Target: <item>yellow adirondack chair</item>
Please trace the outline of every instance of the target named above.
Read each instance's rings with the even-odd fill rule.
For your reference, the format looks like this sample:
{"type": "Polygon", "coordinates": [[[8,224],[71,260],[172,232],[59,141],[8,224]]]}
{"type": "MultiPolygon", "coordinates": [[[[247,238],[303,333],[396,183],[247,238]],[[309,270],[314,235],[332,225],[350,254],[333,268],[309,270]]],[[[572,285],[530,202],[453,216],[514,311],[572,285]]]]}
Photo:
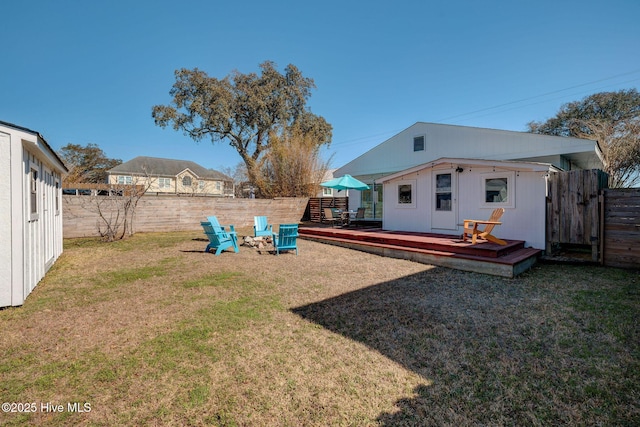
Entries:
{"type": "Polygon", "coordinates": [[[472,244],[476,244],[478,238],[484,239],[491,242],[501,245],[507,245],[506,241],[498,238],[491,234],[494,227],[502,223],[498,221],[502,216],[505,210],[504,208],[497,208],[492,213],[489,220],[464,220],[463,242],[467,240],[467,235],[471,236],[472,244]],[[481,230],[477,227],[484,224],[484,228],[481,230]]]}

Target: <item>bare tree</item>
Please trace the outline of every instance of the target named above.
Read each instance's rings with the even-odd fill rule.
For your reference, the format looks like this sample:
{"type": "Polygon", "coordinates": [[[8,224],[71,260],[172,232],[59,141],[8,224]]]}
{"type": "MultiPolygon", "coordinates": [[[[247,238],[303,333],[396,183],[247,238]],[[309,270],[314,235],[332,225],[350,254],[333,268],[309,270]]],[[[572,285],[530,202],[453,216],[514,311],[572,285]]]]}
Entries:
{"type": "Polygon", "coordinates": [[[240,198],[248,197],[248,193],[247,195],[244,190],[250,187],[246,165],[244,162],[240,162],[234,167],[228,167],[228,166],[219,168],[221,172],[233,179],[233,190],[235,197],[240,198]]]}
{"type": "Polygon", "coordinates": [[[81,207],[97,216],[96,225],[97,231],[103,240],[109,242],[124,239],[134,234],[134,226],[135,212],[139,201],[154,180],[138,178],[131,184],[102,184],[94,185],[86,191],[90,191],[90,195],[81,195],[81,207]]]}

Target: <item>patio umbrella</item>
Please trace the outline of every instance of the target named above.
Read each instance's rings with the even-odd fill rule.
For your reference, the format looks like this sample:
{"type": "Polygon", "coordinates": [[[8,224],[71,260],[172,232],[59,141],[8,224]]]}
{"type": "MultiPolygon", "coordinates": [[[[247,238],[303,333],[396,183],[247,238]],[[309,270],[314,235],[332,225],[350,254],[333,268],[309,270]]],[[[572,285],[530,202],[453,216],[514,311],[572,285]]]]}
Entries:
{"type": "Polygon", "coordinates": [[[345,174],[344,176],[330,180],[319,185],[330,188],[341,190],[347,190],[351,189],[362,190],[369,189],[369,186],[348,174],[345,174]]]}

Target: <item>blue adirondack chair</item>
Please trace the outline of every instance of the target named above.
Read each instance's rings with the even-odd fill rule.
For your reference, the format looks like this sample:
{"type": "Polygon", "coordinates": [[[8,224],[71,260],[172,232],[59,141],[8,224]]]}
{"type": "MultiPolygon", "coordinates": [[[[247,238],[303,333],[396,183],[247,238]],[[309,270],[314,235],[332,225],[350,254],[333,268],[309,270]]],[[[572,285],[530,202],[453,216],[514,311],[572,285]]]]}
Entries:
{"type": "Polygon", "coordinates": [[[298,224],[280,224],[278,234],[273,233],[273,240],[274,246],[276,250],[276,255],[279,255],[280,251],[291,250],[295,250],[297,256],[298,252],[297,244],[298,230],[298,224]]]}
{"type": "Polygon", "coordinates": [[[224,250],[232,247],[235,253],[239,252],[237,241],[237,236],[233,225],[229,225],[230,230],[228,232],[224,227],[219,225],[219,223],[215,217],[207,217],[211,221],[204,222],[200,222],[204,230],[204,234],[208,237],[210,243],[206,247],[205,252],[209,252],[211,249],[215,249],[215,255],[219,255],[224,250]],[[212,223],[211,219],[215,220],[212,223]]]}
{"type": "Polygon", "coordinates": [[[207,217],[207,219],[211,224],[214,227],[218,227],[224,229],[224,226],[221,226],[216,216],[211,216],[207,217]]]}
{"type": "Polygon", "coordinates": [[[263,236],[273,236],[272,224],[268,224],[266,216],[254,216],[254,237],[263,236]]]}
{"type": "Polygon", "coordinates": [[[219,222],[216,216],[210,216],[206,218],[209,221],[216,232],[223,232],[236,233],[233,225],[222,226],[219,222]],[[229,229],[231,230],[227,230],[227,226],[229,229]]]}

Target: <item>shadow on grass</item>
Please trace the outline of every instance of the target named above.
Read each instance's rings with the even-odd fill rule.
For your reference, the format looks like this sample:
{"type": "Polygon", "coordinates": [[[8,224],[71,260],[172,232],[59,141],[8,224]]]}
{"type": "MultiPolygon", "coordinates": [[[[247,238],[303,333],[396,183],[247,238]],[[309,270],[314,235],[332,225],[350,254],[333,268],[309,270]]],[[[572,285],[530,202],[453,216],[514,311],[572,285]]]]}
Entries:
{"type": "MultiPolygon", "coordinates": [[[[452,389],[457,383],[459,374],[469,377],[462,380],[465,384],[476,380],[477,373],[467,368],[474,362],[468,359],[460,347],[473,346],[484,340],[489,332],[480,330],[477,319],[490,317],[495,293],[503,291],[505,279],[467,274],[443,268],[435,268],[430,270],[340,295],[329,299],[294,308],[292,312],[329,330],[364,344],[423,377],[426,383],[416,387],[414,396],[396,401],[399,412],[379,414],[378,422],[382,425],[420,425],[445,421],[436,413],[451,411],[450,405],[460,398],[452,389]],[[480,284],[473,281],[478,277],[483,277],[480,284]],[[450,393],[445,399],[442,393],[450,393]]],[[[502,294],[506,305],[513,296],[502,294]]]]}
{"type": "MultiPolygon", "coordinates": [[[[616,403],[629,389],[615,386],[617,362],[607,362],[618,355],[611,353],[610,344],[600,331],[590,332],[582,326],[590,314],[571,311],[574,293],[568,285],[566,293],[544,283],[549,279],[543,274],[516,280],[435,268],[395,280],[356,290],[321,301],[294,308],[292,312],[331,331],[364,344],[424,378],[424,384],[417,385],[413,394],[395,402],[397,411],[380,413],[377,420],[380,425],[451,425],[455,424],[508,425],[598,423],[613,425],[608,421],[629,422],[634,416],[624,415],[624,403],[616,403]],[[592,351],[585,355],[580,351],[586,341],[592,351]],[[601,393],[594,397],[593,389],[601,393]]],[[[571,281],[586,281],[573,276],[571,281]]]]}

